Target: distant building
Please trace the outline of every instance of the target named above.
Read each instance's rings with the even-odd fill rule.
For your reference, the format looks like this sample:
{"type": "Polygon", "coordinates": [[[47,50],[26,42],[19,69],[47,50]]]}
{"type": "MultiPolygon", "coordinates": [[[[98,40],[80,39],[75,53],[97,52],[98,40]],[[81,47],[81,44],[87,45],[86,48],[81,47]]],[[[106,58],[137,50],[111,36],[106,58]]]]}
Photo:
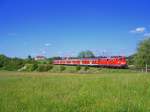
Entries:
{"type": "Polygon", "coordinates": [[[41,60],[45,60],[47,58],[43,56],[36,56],[34,59],[37,61],[41,60]]]}

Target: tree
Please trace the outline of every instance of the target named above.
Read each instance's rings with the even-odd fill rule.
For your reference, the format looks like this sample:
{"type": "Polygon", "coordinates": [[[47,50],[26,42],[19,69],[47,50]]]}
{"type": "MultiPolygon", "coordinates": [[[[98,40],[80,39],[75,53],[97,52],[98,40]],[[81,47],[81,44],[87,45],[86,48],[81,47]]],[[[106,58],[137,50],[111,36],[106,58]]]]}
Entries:
{"type": "Polygon", "coordinates": [[[136,55],[137,54],[133,54],[131,55],[127,57],[126,56],[127,62],[129,65],[134,65],[134,59],[136,55]]]}
{"type": "Polygon", "coordinates": [[[9,58],[4,55],[0,55],[0,68],[4,67],[8,62],[9,60],[9,58]]]}
{"type": "Polygon", "coordinates": [[[53,64],[53,59],[52,58],[48,58],[47,61],[47,63],[52,64],[53,64]]]}
{"type": "Polygon", "coordinates": [[[78,54],[78,58],[94,58],[95,56],[93,52],[89,50],[85,51],[83,51],[78,54]]]}
{"type": "Polygon", "coordinates": [[[30,55],[29,54],[27,59],[29,60],[32,60],[32,56],[30,55]]]}
{"type": "Polygon", "coordinates": [[[6,62],[8,63],[4,65],[4,69],[6,70],[15,71],[23,67],[24,65],[24,60],[19,58],[8,58],[10,59],[6,62]]]}
{"type": "Polygon", "coordinates": [[[57,56],[51,58],[52,60],[56,60],[63,59],[61,57],[57,56]]]}
{"type": "Polygon", "coordinates": [[[140,42],[138,46],[136,55],[134,59],[136,66],[142,67],[146,65],[146,64],[150,65],[150,38],[148,38],[140,42]]]}
{"type": "Polygon", "coordinates": [[[23,61],[27,64],[33,64],[38,63],[35,59],[34,61],[34,57],[33,59],[31,55],[27,55],[29,56],[23,61]]]}

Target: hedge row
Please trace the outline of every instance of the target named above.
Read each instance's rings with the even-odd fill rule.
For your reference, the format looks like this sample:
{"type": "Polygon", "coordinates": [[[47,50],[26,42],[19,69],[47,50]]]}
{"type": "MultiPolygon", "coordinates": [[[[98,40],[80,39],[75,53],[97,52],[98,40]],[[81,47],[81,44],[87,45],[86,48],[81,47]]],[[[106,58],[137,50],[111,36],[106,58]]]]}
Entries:
{"type": "Polygon", "coordinates": [[[19,71],[26,71],[30,72],[35,71],[42,72],[46,72],[50,71],[55,72],[64,72],[62,71],[71,72],[86,71],[90,70],[89,69],[89,67],[74,66],[66,66],[60,65],[56,66],[58,65],[44,64],[26,64],[25,66],[18,70],[19,71]]]}

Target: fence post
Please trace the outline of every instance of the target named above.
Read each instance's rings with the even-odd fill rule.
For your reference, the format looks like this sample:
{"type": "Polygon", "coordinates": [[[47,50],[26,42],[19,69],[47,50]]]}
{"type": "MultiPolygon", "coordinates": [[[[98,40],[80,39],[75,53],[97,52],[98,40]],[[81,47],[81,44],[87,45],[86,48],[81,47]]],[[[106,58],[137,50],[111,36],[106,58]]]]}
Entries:
{"type": "Polygon", "coordinates": [[[146,63],[146,74],[148,70],[147,65],[146,63]]]}

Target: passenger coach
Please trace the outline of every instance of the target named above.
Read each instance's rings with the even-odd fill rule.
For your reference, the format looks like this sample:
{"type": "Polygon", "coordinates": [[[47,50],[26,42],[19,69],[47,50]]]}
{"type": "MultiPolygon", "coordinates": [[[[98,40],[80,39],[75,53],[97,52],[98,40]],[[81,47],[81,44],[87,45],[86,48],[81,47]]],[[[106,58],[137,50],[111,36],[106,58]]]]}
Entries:
{"type": "Polygon", "coordinates": [[[77,66],[81,65],[82,67],[82,65],[87,66],[97,66],[104,67],[119,68],[126,68],[127,66],[126,58],[123,56],[114,56],[110,57],[105,57],[93,58],[89,58],[73,59],[66,58],[64,59],[55,60],[54,59],[53,64],[58,65],[73,65],[77,66]]]}

